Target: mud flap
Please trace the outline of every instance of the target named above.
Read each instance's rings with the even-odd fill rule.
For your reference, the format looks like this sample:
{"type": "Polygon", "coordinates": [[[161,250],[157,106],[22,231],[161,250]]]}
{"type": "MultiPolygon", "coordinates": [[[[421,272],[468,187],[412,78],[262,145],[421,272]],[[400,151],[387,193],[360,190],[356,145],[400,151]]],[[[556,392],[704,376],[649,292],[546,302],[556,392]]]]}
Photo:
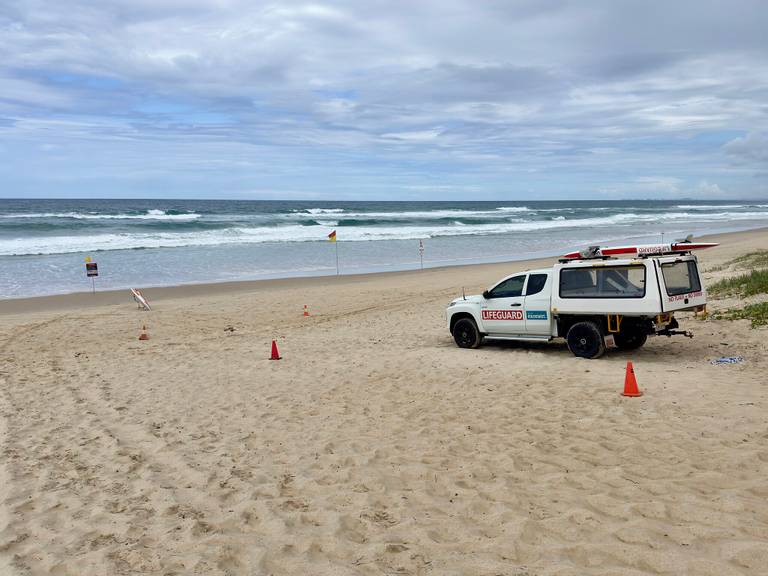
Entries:
{"type": "Polygon", "coordinates": [[[607,349],[616,348],[616,345],[615,340],[613,334],[609,334],[604,337],[604,339],[605,345],[607,349]]]}

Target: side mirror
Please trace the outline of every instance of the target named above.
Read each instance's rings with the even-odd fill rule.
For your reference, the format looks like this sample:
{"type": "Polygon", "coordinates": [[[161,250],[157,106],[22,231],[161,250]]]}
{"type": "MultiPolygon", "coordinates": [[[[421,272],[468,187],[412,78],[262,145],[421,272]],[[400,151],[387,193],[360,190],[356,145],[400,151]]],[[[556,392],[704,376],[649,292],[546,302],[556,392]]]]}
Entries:
{"type": "Polygon", "coordinates": [[[489,299],[490,297],[490,293],[488,290],[484,290],[482,294],[482,295],[485,299],[489,299]]]}

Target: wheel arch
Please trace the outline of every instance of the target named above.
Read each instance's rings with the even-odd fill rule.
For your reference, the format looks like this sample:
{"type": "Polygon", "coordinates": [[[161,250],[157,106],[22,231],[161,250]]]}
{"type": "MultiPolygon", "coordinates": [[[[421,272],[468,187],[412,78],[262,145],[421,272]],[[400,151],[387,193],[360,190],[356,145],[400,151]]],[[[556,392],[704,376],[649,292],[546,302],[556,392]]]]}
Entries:
{"type": "Polygon", "coordinates": [[[577,323],[586,321],[590,321],[595,323],[603,334],[607,334],[607,323],[606,316],[602,315],[562,315],[557,317],[557,323],[558,335],[561,337],[566,337],[570,328],[577,323]]]}
{"type": "Polygon", "coordinates": [[[471,313],[467,311],[458,311],[451,315],[449,325],[449,330],[452,334],[455,323],[464,318],[470,319],[474,322],[477,327],[478,331],[482,334],[481,326],[476,317],[471,313]]]}

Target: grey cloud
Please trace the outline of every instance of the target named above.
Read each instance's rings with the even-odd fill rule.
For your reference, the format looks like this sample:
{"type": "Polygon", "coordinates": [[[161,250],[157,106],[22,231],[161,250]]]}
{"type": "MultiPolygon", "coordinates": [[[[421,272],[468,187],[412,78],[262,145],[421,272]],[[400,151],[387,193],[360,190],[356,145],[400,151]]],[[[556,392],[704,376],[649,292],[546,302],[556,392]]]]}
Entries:
{"type": "Polygon", "coordinates": [[[598,56],[582,70],[588,75],[599,78],[619,79],[641,75],[651,72],[657,72],[663,70],[676,63],[690,57],[690,53],[681,51],[662,52],[658,51],[641,51],[634,53],[622,51],[620,47],[608,54],[598,56]]]}
{"type": "Polygon", "coordinates": [[[744,137],[737,138],[730,141],[724,146],[724,150],[735,159],[740,162],[756,163],[761,164],[768,164],[768,135],[751,132],[744,137]]]}
{"type": "MultiPolygon", "coordinates": [[[[0,112],[14,123],[0,126],[5,139],[35,140],[45,124],[58,140],[132,142],[137,152],[163,141],[193,143],[178,164],[185,166],[192,154],[203,158],[227,139],[246,156],[251,146],[285,160],[284,150],[314,159],[318,147],[346,157],[352,150],[372,166],[416,158],[428,162],[462,163],[479,172],[517,165],[543,174],[553,169],[604,174],[607,166],[592,150],[614,149],[610,165],[630,171],[645,164],[659,167],[651,172],[713,182],[712,171],[726,168],[727,158],[764,163],[766,149],[751,135],[705,152],[685,149],[685,139],[700,133],[767,131],[768,63],[764,29],[768,29],[768,8],[760,1],[708,2],[569,2],[557,0],[478,3],[460,0],[412,2],[254,2],[246,0],[120,0],[86,1],[20,0],[0,6],[0,112]],[[50,72],[114,79],[116,86],[99,88],[85,82],[55,83],[48,78],[50,72]],[[671,147],[656,153],[642,142],[664,139],[671,147]],[[711,170],[702,176],[687,173],[693,170],[711,170]]],[[[162,158],[173,166],[173,154],[162,158]]]]}
{"type": "MultiPolygon", "coordinates": [[[[398,95],[409,101],[417,100],[423,102],[500,102],[528,100],[550,94],[563,86],[563,81],[542,69],[510,65],[476,66],[461,65],[450,63],[441,63],[431,68],[413,71],[391,82],[389,88],[395,88],[398,95]]],[[[388,96],[395,97],[395,93],[388,96]]]]}

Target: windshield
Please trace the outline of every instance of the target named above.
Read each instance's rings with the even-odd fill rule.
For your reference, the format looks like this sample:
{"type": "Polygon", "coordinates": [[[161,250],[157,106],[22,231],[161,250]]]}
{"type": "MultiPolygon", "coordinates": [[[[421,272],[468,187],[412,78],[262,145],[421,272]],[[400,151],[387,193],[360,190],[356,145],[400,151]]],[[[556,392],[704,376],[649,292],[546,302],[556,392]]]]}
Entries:
{"type": "Polygon", "coordinates": [[[692,260],[686,261],[678,261],[671,263],[665,263],[661,265],[662,272],[668,296],[671,296],[700,291],[701,287],[697,269],[696,262],[692,260]]]}

